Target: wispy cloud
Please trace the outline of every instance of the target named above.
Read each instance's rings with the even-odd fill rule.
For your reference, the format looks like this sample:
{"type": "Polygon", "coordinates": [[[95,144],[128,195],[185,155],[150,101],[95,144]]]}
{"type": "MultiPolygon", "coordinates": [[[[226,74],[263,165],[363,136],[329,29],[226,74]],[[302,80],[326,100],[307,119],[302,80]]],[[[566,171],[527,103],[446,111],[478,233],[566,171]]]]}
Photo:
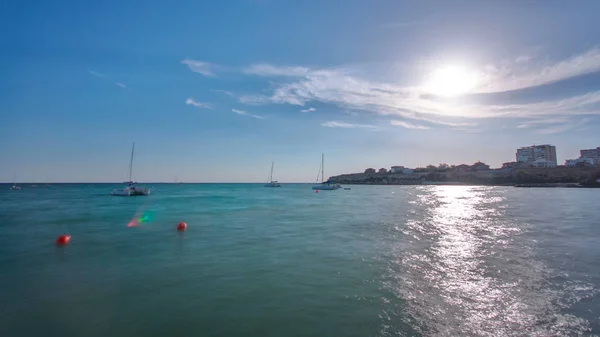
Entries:
{"type": "Polygon", "coordinates": [[[240,115],[247,116],[258,119],[264,119],[264,117],[262,116],[251,114],[243,110],[236,109],[232,109],[232,113],[233,112],[240,115]]]}
{"type": "Polygon", "coordinates": [[[581,127],[585,124],[590,122],[590,118],[585,118],[578,121],[570,121],[566,123],[561,123],[554,126],[549,127],[540,129],[536,132],[538,133],[543,134],[555,134],[564,132],[581,127]]]}
{"type": "Polygon", "coordinates": [[[292,66],[281,67],[264,64],[260,64],[256,65],[253,65],[242,70],[247,74],[251,74],[261,76],[303,76],[309,74],[310,69],[304,67],[292,66]]]}
{"type": "Polygon", "coordinates": [[[195,99],[190,97],[190,98],[187,99],[185,103],[188,105],[190,105],[198,108],[211,109],[210,105],[208,103],[200,102],[196,101],[195,99]]]}
{"type": "Polygon", "coordinates": [[[485,93],[509,91],[539,86],[556,82],[570,78],[600,71],[600,48],[593,48],[582,54],[573,56],[565,60],[555,61],[540,60],[531,56],[521,56],[517,58],[512,62],[505,62],[499,65],[489,65],[483,70],[482,79],[476,91],[485,93]]]}
{"type": "Polygon", "coordinates": [[[91,70],[89,70],[89,73],[94,76],[100,78],[106,78],[106,75],[102,73],[91,70]]]}
{"type": "Polygon", "coordinates": [[[310,108],[301,110],[301,112],[312,112],[316,111],[316,109],[311,107],[310,108]]]}
{"type": "Polygon", "coordinates": [[[216,77],[215,73],[214,75],[214,70],[215,66],[213,64],[206,62],[188,59],[185,59],[181,61],[182,64],[187,65],[190,70],[194,72],[199,73],[207,77],[216,77]]]}
{"type": "Polygon", "coordinates": [[[398,120],[393,120],[389,122],[391,123],[390,124],[394,126],[400,126],[408,129],[421,130],[427,130],[431,128],[425,126],[408,123],[409,122],[398,120]]]}
{"type": "Polygon", "coordinates": [[[211,89],[211,91],[224,94],[231,97],[237,97],[230,91],[218,89],[211,89]]]}
{"type": "MultiPolygon", "coordinates": [[[[89,74],[100,79],[110,81],[107,75],[104,74],[93,70],[88,70],[89,74]]],[[[123,83],[119,82],[113,82],[115,85],[124,89],[128,88],[123,83]]]]}
{"type": "MultiPolygon", "coordinates": [[[[342,109],[379,115],[402,117],[402,122],[397,125],[409,128],[423,129],[428,127],[409,123],[405,120],[421,121],[442,126],[468,128],[477,125],[476,119],[501,118],[512,118],[545,119],[557,116],[564,116],[570,120],[582,115],[600,115],[600,90],[560,99],[547,96],[521,103],[512,99],[488,103],[473,96],[464,96],[458,99],[438,99],[424,94],[419,85],[404,85],[359,77],[351,68],[317,69],[269,65],[247,67],[246,72],[263,76],[284,77],[270,83],[271,93],[266,95],[244,95],[237,97],[241,103],[252,105],[271,104],[286,104],[304,106],[314,101],[334,105],[342,109]]],[[[532,63],[537,57],[522,57],[509,66],[499,67],[488,67],[488,73],[482,77],[489,85],[486,90],[490,92],[497,92],[512,88],[522,88],[564,79],[576,75],[600,70],[600,53],[595,48],[588,52],[544,67],[532,63]],[[529,70],[523,68],[526,64],[529,70]]],[[[309,107],[300,111],[309,111],[309,107]]]]}
{"type": "Polygon", "coordinates": [[[324,127],[335,128],[357,128],[376,129],[377,127],[378,126],[367,124],[356,124],[344,122],[336,121],[327,121],[323,123],[320,125],[324,127]]]}

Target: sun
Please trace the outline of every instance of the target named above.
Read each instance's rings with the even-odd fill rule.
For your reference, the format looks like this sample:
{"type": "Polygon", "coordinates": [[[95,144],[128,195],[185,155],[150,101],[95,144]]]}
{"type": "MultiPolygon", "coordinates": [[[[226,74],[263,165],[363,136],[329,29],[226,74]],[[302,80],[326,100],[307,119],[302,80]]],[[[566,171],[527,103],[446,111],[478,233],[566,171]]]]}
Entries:
{"type": "Polygon", "coordinates": [[[470,92],[476,85],[478,79],[476,73],[459,66],[448,66],[438,69],[429,74],[426,79],[425,84],[423,87],[426,92],[439,96],[450,97],[462,95],[470,92]]]}

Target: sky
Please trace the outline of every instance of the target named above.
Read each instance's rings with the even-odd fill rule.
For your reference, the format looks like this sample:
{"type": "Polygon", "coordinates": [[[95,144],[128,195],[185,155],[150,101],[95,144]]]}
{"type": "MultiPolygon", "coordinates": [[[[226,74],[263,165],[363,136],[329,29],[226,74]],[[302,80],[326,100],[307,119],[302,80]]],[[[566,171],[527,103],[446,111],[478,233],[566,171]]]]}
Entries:
{"type": "Polygon", "coordinates": [[[536,144],[555,144],[559,162],[577,157],[580,149],[600,147],[600,0],[453,1],[263,0],[216,1],[42,1],[2,0],[0,10],[0,182],[113,182],[126,180],[132,142],[137,143],[133,175],[135,181],[234,182],[262,182],[268,179],[271,163],[275,162],[274,179],[285,182],[315,182],[323,152],[326,176],[397,165],[416,167],[431,164],[471,164],[479,160],[496,167],[515,159],[516,148],[536,144]]]}

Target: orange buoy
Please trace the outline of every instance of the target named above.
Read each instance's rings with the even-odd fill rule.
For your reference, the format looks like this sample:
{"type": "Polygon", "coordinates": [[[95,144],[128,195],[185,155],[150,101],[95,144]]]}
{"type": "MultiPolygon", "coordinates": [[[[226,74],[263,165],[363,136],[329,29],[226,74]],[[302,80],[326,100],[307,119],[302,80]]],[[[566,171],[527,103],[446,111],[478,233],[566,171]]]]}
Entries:
{"type": "Polygon", "coordinates": [[[64,245],[68,244],[71,238],[71,236],[69,235],[60,235],[56,240],[56,244],[59,245],[64,245]]]}
{"type": "Polygon", "coordinates": [[[187,226],[187,224],[186,223],[182,221],[183,222],[181,222],[177,225],[177,229],[178,231],[182,231],[186,230],[187,226]]]}

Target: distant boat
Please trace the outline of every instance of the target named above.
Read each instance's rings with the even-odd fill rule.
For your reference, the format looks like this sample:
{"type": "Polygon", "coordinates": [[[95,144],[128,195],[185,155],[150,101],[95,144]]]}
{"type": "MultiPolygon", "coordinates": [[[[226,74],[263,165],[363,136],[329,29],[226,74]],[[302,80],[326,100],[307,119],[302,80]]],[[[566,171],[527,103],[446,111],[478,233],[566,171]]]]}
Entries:
{"type": "Polygon", "coordinates": [[[30,186],[33,188],[37,188],[37,186],[38,185],[34,184],[30,186]]]}
{"type": "Polygon", "coordinates": [[[136,186],[132,179],[132,172],[134,155],[135,141],[132,146],[129,169],[129,181],[125,182],[126,186],[122,189],[116,189],[111,192],[111,195],[116,196],[146,196],[150,194],[150,190],[148,188],[144,188],[136,186]]]}
{"type": "MultiPolygon", "coordinates": [[[[313,190],[336,190],[342,187],[338,184],[328,181],[324,181],[324,154],[322,154],[322,160],[320,173],[321,179],[321,183],[312,187],[313,190]]],[[[319,179],[319,174],[317,177],[317,182],[319,179]]]]}
{"type": "Polygon", "coordinates": [[[276,181],[272,180],[273,176],[274,162],[272,162],[272,165],[269,178],[267,184],[263,185],[266,187],[281,187],[281,185],[276,181]]]}
{"type": "Polygon", "coordinates": [[[11,186],[10,190],[21,190],[21,187],[19,186],[15,183],[14,182],[13,186],[11,186]]]}

